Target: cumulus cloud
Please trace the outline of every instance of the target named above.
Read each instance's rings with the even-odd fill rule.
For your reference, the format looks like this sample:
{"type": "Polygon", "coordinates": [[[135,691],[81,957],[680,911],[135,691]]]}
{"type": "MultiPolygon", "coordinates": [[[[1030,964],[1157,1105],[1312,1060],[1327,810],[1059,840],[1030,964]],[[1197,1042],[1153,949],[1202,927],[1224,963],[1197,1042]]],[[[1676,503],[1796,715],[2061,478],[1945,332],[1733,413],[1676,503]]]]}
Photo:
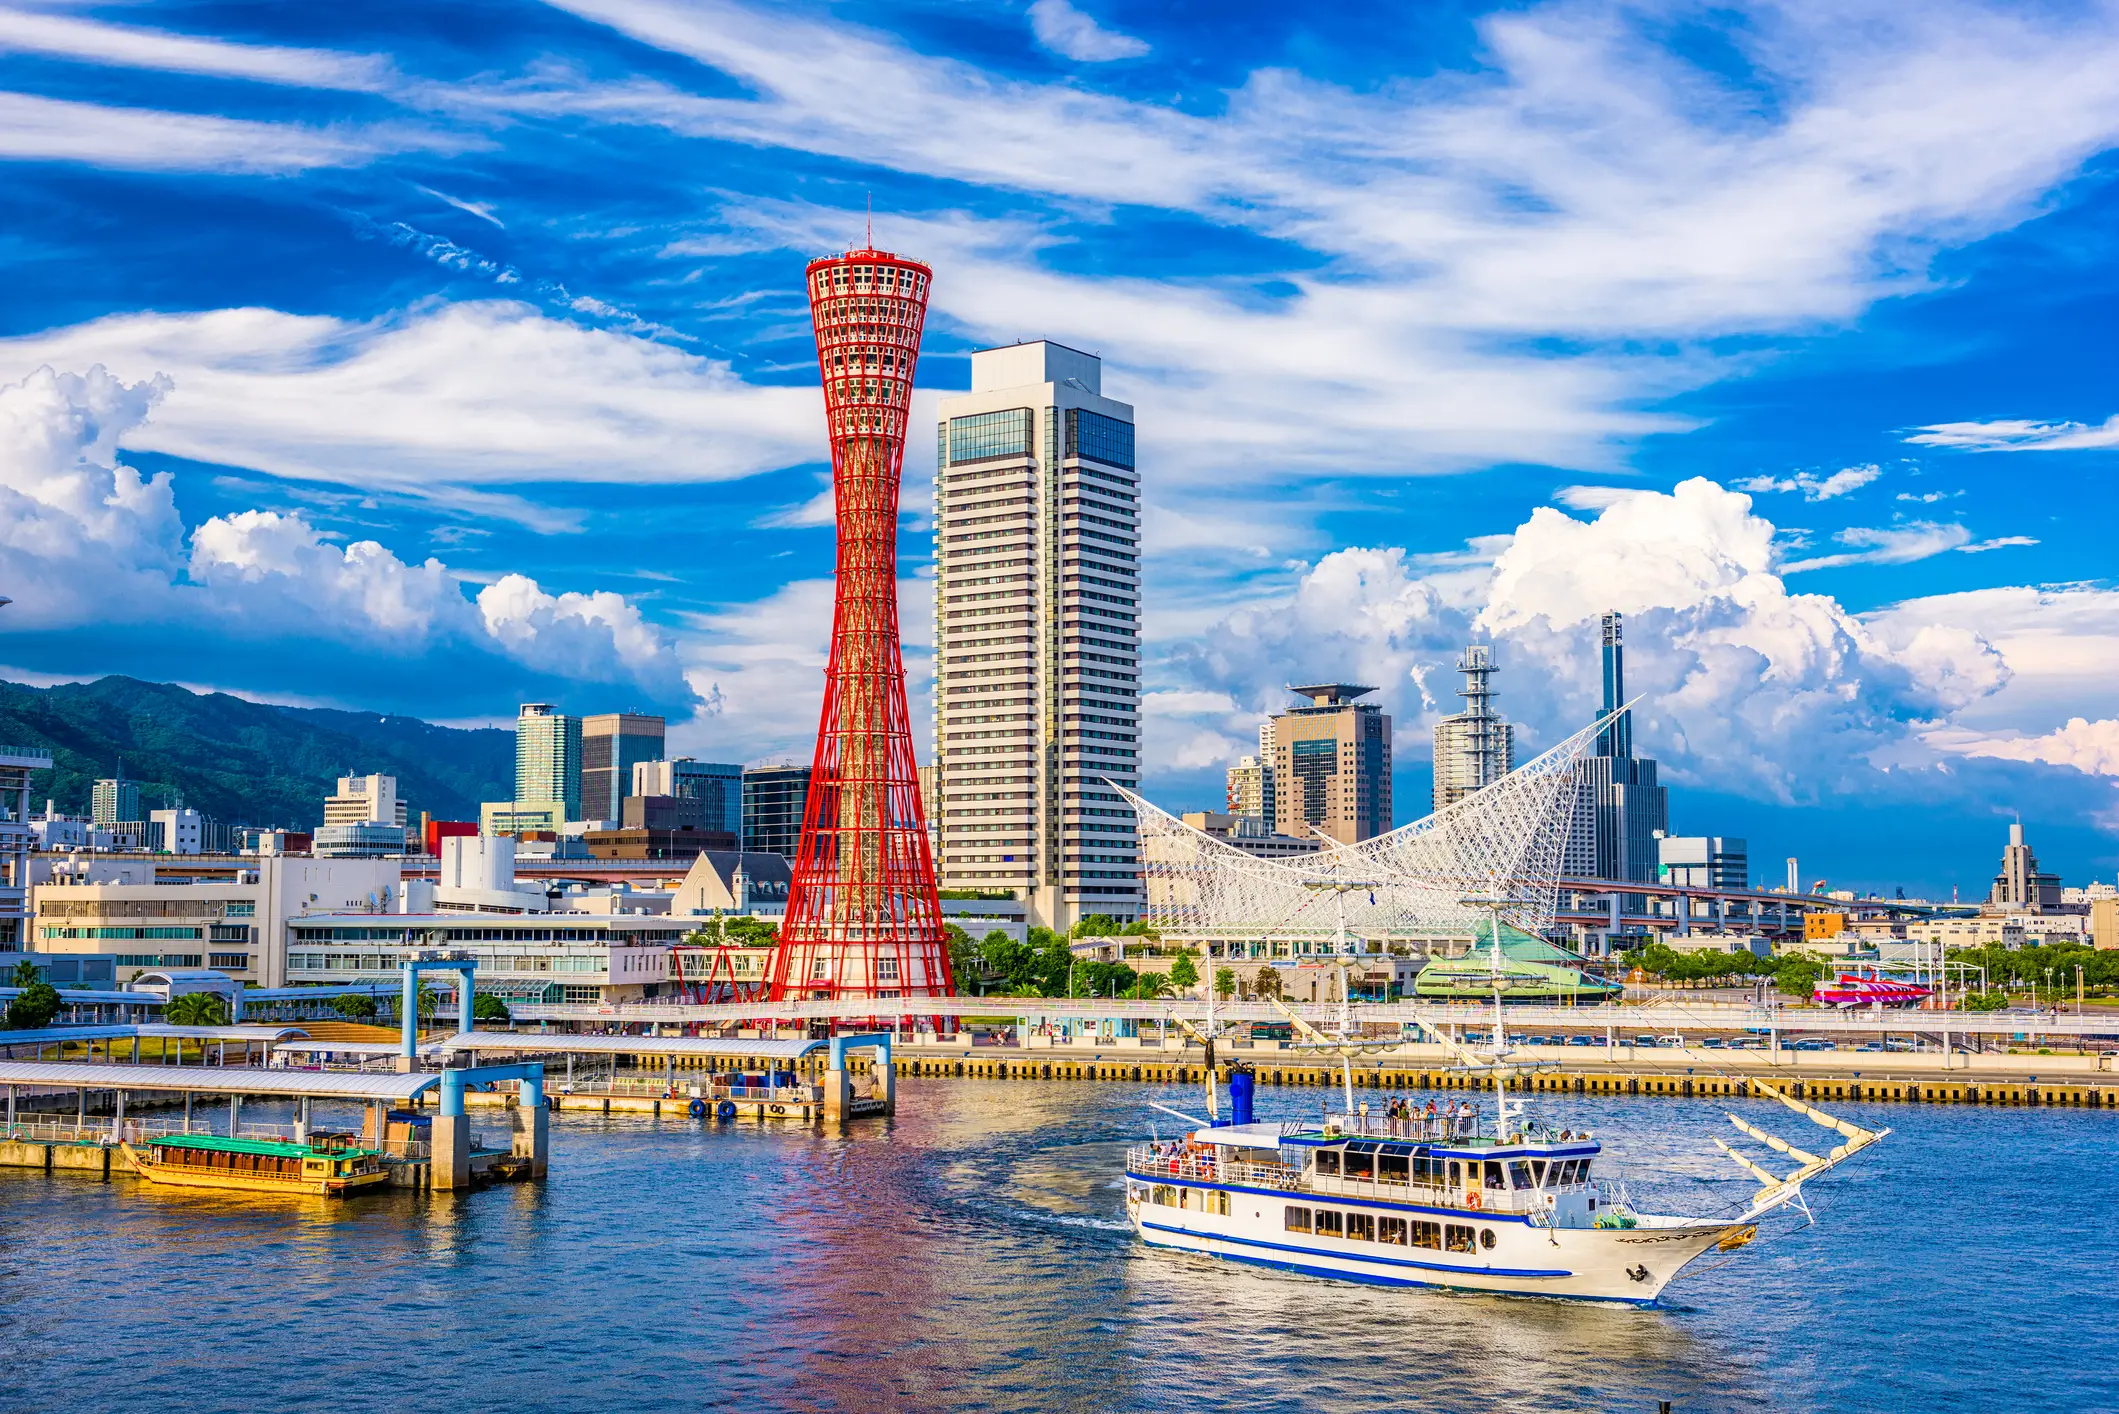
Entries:
{"type": "Polygon", "coordinates": [[[2119,719],[2090,721],[2077,716],[2052,733],[2033,737],[1995,738],[1959,743],[1956,748],[1967,755],[1992,757],[2070,767],[2086,774],[2119,777],[2119,719]]]}
{"type": "Polygon", "coordinates": [[[1103,28],[1093,18],[1065,0],[1035,0],[1029,10],[1033,31],[1041,45],[1061,55],[1082,62],[1105,62],[1141,56],[1149,52],[1149,45],[1140,39],[1103,28]]]}
{"type": "Polygon", "coordinates": [[[1454,659],[1464,642],[1490,639],[1496,646],[1504,705],[1532,751],[1589,720],[1597,704],[1596,619],[1612,609],[1625,614],[1629,692],[1645,697],[1638,737],[1677,780],[1703,781],[1764,799],[1794,802],[1871,784],[1876,770],[1935,758],[1919,731],[2001,688],[2009,671],[1998,653],[1975,632],[1932,622],[1879,634],[1828,596],[1790,592],[1776,568],[1773,525],[1755,513],[1749,496],[1699,478],[1662,493],[1628,495],[1585,521],[1542,506],[1520,526],[1484,576],[1428,576],[1397,549],[1342,550],[1318,560],[1288,599],[1239,611],[1172,655],[1167,671],[1194,693],[1225,692],[1240,711],[1223,711],[1217,698],[1198,699],[1185,724],[1240,742],[1263,710],[1278,708],[1288,673],[1377,683],[1399,720],[1399,755],[1416,758],[1426,750],[1424,725],[1454,705],[1454,659]]]}
{"type": "Polygon", "coordinates": [[[2119,415],[2115,415],[2100,425],[2092,426],[2077,422],[2040,422],[2021,420],[1945,423],[1926,426],[1904,440],[1916,445],[1977,452],[2107,450],[2119,447],[2119,415]]]}
{"type": "Polygon", "coordinates": [[[482,301],[416,309],[366,322],[251,308],[188,314],[135,313],[0,342],[0,376],[17,376],[44,363],[64,367],[106,366],[120,379],[170,379],[154,418],[127,428],[124,446],[288,476],[429,496],[494,482],[708,481],[734,478],[815,458],[822,452],[820,394],[813,388],[754,387],[727,366],[650,340],[551,319],[520,302],[482,301]]]}
{"type": "Polygon", "coordinates": [[[42,368],[0,390],[0,586],[13,598],[5,628],[49,635],[128,624],[207,633],[220,643],[340,644],[371,661],[404,664],[441,658],[511,662],[551,678],[629,684],[658,702],[688,701],[673,646],[621,596],[607,592],[550,594],[522,575],[507,575],[469,599],[458,577],[436,558],[412,565],[373,539],[337,546],[300,514],[253,509],[211,517],[186,533],[169,472],[145,479],[120,459],[120,445],[157,416],[176,391],[166,376],[128,384],[98,365],[82,375],[42,368]]]}
{"type": "Polygon", "coordinates": [[[1842,469],[1822,478],[1808,472],[1802,472],[1788,478],[1765,476],[1750,478],[1736,483],[1738,489],[1752,493],[1800,492],[1805,500],[1814,502],[1832,499],[1849,493],[1872,483],[1883,475],[1881,468],[1873,463],[1842,469]]]}

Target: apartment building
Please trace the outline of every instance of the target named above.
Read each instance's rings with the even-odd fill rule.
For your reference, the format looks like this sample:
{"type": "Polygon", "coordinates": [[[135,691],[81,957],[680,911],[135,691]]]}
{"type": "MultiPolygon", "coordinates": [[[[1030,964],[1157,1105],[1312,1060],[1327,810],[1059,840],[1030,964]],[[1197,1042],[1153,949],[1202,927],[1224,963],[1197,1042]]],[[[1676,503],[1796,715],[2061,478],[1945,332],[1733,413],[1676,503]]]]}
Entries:
{"type": "Polygon", "coordinates": [[[939,882],[944,889],[1006,890],[1026,905],[1032,922],[1063,930],[1088,913],[1132,918],[1142,906],[1138,846],[1132,811],[1111,785],[1135,786],[1139,777],[1140,490],[1132,406],[1102,396],[1099,357],[1042,340],[972,354],[972,391],[941,401],[934,499],[936,583],[935,787],[929,799],[939,814],[939,882]]]}

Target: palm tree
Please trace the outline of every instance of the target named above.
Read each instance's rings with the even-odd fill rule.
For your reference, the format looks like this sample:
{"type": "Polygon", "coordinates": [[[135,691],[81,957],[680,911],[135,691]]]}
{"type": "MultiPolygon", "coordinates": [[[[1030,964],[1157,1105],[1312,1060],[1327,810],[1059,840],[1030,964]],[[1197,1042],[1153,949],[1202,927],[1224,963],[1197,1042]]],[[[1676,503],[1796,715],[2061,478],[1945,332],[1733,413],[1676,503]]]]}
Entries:
{"type": "Polygon", "coordinates": [[[19,989],[29,987],[40,981],[40,975],[36,964],[26,959],[15,965],[10,976],[9,985],[19,989]]]}
{"type": "Polygon", "coordinates": [[[226,1004],[218,994],[207,992],[195,992],[181,995],[171,999],[164,1008],[164,1021],[171,1025],[184,1026],[216,1026],[226,1024],[227,1018],[226,1004]]]}

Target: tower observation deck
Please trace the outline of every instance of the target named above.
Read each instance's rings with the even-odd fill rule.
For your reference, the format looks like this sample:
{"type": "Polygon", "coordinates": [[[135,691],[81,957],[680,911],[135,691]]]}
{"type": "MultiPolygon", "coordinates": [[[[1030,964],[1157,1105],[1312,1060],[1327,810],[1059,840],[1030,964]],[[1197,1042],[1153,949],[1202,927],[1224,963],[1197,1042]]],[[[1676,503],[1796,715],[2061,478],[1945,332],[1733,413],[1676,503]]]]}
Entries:
{"type": "Polygon", "coordinates": [[[772,999],[945,996],[952,987],[933,863],[922,813],[906,698],[897,604],[897,518],[906,423],[932,273],[924,264],[871,248],[811,262],[807,276],[831,448],[837,532],[834,618],[814,762],[771,990],[772,999]]]}

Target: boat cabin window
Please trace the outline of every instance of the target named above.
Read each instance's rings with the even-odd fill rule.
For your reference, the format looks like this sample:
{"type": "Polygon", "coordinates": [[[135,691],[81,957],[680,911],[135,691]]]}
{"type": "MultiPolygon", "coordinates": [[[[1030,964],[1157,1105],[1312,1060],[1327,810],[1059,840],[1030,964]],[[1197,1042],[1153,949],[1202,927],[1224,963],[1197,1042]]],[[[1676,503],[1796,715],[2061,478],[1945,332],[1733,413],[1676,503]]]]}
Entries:
{"type": "Polygon", "coordinates": [[[1440,1250],[1442,1246],[1442,1228],[1439,1223],[1416,1219],[1411,1222],[1411,1245],[1422,1248],[1440,1250]]]}
{"type": "MultiPolygon", "coordinates": [[[[1547,1161],[1542,1159],[1531,1160],[1531,1167],[1533,1174],[1533,1186],[1544,1186],[1548,1165],[1547,1161]]],[[[1558,1169],[1560,1165],[1554,1164],[1554,1170],[1558,1169]]]]}
{"type": "Polygon", "coordinates": [[[1512,1187],[1519,1190],[1525,1190],[1535,1187],[1536,1183],[1532,1176],[1529,1163],[1522,1160],[1515,1160],[1508,1163],[1509,1179],[1512,1187]]]}
{"type": "Polygon", "coordinates": [[[1340,1152],[1333,1149],[1319,1149],[1315,1155],[1315,1173],[1322,1175],[1338,1175],[1340,1171],[1340,1152]]]}
{"type": "Polygon", "coordinates": [[[1312,1228],[1311,1210],[1307,1207],[1287,1206],[1284,1210],[1285,1215],[1284,1226],[1286,1231],[1295,1232],[1310,1232],[1312,1228]]]}
{"type": "Polygon", "coordinates": [[[1492,1249],[1496,1244],[1497,1240],[1495,1232],[1492,1228],[1481,1228],[1480,1233],[1480,1239],[1483,1246],[1488,1249],[1492,1249]]]}
{"type": "Polygon", "coordinates": [[[1375,1176],[1375,1161],[1374,1144],[1349,1144],[1344,1154],[1343,1165],[1344,1175],[1349,1178],[1369,1179],[1375,1176]]]}
{"type": "Polygon", "coordinates": [[[1375,1241],[1375,1219],[1371,1214],[1347,1213],[1345,1219],[1347,1241],[1375,1241]]]}
{"type": "Polygon", "coordinates": [[[1410,1151],[1400,1147],[1386,1147],[1378,1153],[1378,1178],[1384,1182],[1403,1184],[1409,1182],[1411,1157],[1410,1151]]]}
{"type": "Polygon", "coordinates": [[[1484,1162],[1484,1186],[1489,1189],[1501,1189],[1505,1187],[1505,1182],[1502,1162],[1489,1160],[1484,1162]]]}
{"type": "Polygon", "coordinates": [[[1408,1245],[1408,1221],[1400,1218],[1384,1217],[1378,1220],[1378,1241],[1385,1244],[1404,1246],[1408,1245]]]}
{"type": "Polygon", "coordinates": [[[1421,1183],[1439,1183],[1442,1179],[1442,1161],[1430,1158],[1426,1152],[1417,1152],[1412,1162],[1412,1173],[1413,1181],[1421,1183]]]}
{"type": "Polygon", "coordinates": [[[1476,1250],[1475,1228],[1467,1225],[1449,1224],[1445,1230],[1445,1244],[1448,1251],[1454,1252],[1471,1253],[1476,1250]]]}
{"type": "Polygon", "coordinates": [[[1459,1186],[1462,1180],[1460,1161],[1452,1160],[1447,1162],[1447,1184],[1453,1188],[1459,1186]]]}
{"type": "Polygon", "coordinates": [[[1317,1209],[1314,1214],[1315,1232],[1319,1235],[1340,1236],[1343,1228],[1341,1212],[1333,1210],[1317,1209]]]}

